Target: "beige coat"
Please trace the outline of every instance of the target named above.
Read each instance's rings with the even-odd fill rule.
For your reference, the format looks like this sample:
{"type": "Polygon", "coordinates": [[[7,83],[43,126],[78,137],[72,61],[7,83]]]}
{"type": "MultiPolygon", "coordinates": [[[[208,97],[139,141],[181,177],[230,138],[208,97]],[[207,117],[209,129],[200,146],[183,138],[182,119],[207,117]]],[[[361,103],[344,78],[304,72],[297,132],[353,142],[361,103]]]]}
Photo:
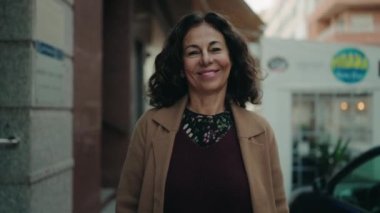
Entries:
{"type": "MultiPolygon", "coordinates": [[[[186,104],[187,98],[185,97],[177,103],[169,108],[155,109],[149,110],[141,117],[137,123],[131,139],[125,163],[122,172],[117,195],[117,202],[116,213],[162,213],[164,205],[165,184],[174,142],[186,104]]],[[[257,115],[233,104],[231,107],[235,122],[243,160],[248,178],[249,182],[253,209],[255,213],[263,213],[288,212],[288,208],[285,196],[276,142],[272,130],[266,121],[257,115]]]]}

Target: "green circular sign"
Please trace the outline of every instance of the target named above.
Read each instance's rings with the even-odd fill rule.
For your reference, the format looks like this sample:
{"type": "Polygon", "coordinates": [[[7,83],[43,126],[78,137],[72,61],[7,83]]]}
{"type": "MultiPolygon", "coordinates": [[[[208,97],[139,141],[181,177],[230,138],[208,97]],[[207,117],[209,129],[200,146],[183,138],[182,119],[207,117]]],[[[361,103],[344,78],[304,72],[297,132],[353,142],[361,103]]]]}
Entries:
{"type": "Polygon", "coordinates": [[[357,49],[353,48],[345,48],[334,55],[334,56],[331,62],[331,68],[334,75],[337,79],[346,83],[350,84],[359,82],[364,79],[367,73],[369,65],[369,62],[367,58],[364,53],[357,49]]]}

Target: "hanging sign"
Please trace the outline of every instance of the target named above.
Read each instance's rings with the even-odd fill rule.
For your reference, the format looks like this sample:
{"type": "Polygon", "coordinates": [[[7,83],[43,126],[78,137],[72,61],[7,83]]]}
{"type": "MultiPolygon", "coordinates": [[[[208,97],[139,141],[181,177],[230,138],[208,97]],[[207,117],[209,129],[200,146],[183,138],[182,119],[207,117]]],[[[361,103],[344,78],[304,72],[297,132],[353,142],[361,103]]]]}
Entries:
{"type": "Polygon", "coordinates": [[[337,79],[343,82],[350,84],[357,83],[363,80],[367,73],[369,67],[369,63],[368,59],[363,52],[357,49],[353,48],[345,48],[336,53],[333,58],[331,62],[331,68],[334,75],[337,79]]]}

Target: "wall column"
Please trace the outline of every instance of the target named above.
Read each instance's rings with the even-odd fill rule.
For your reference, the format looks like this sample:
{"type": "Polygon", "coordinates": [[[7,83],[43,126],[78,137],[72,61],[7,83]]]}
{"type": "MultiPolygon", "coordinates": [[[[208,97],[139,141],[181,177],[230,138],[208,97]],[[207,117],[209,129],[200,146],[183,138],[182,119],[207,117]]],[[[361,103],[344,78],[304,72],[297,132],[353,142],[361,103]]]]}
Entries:
{"type": "Polygon", "coordinates": [[[103,0],[75,0],[74,25],[74,52],[75,56],[74,69],[74,147],[75,169],[74,168],[73,203],[74,213],[78,213],[99,212],[101,207],[100,193],[101,189],[101,130],[102,90],[102,63],[103,59],[102,46],[102,8],[103,0]]]}
{"type": "Polygon", "coordinates": [[[72,153],[72,129],[73,65],[73,39],[73,1],[65,0],[35,0],[31,1],[17,0],[1,0],[0,5],[0,73],[0,138],[17,137],[20,143],[11,145],[0,144],[0,212],[29,212],[33,213],[56,212],[72,212],[72,173],[74,163],[72,153]]]}

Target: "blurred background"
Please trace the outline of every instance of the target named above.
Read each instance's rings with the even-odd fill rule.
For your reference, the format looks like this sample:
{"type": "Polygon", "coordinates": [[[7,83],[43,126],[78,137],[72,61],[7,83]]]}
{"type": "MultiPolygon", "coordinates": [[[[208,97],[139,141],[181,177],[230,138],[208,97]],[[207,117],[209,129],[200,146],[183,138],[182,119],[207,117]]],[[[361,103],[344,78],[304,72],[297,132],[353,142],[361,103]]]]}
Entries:
{"type": "Polygon", "coordinates": [[[351,159],[363,152],[380,144],[380,131],[380,101],[380,0],[180,0],[0,0],[0,212],[76,212],[114,212],[115,191],[134,123],[149,106],[145,94],[147,80],[153,71],[154,58],[158,54],[169,31],[180,17],[191,11],[215,11],[225,15],[247,39],[250,48],[265,76],[263,83],[264,100],[262,105],[249,107],[267,118],[275,131],[278,142],[287,195],[301,187],[310,185],[316,177],[329,177],[351,159]]]}

